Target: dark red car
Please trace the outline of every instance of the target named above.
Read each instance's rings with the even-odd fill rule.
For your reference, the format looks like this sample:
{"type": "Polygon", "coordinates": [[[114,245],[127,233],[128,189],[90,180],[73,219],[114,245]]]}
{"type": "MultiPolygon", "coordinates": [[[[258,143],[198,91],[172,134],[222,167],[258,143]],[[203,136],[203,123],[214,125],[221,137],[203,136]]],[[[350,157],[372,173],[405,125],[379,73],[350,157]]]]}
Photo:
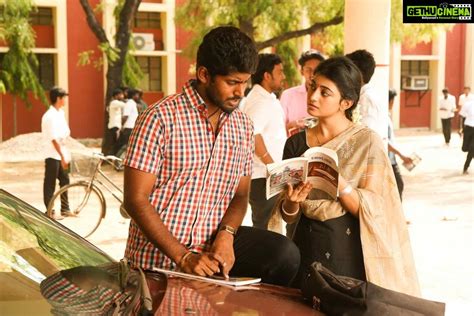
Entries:
{"type": "Polygon", "coordinates": [[[129,315],[134,314],[147,315],[321,315],[306,303],[298,290],[261,284],[242,287],[222,286],[205,282],[165,276],[159,273],[142,273],[129,269],[125,262],[117,262],[99,249],[23,201],[0,189],[0,315],[129,315]]]}

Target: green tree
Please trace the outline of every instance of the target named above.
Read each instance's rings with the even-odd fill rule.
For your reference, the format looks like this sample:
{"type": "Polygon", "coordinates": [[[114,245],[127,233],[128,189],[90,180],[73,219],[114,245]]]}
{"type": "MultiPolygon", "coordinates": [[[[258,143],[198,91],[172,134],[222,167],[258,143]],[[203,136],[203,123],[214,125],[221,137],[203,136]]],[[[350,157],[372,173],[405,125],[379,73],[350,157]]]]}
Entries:
{"type": "Polygon", "coordinates": [[[32,105],[28,95],[31,90],[35,98],[39,98],[43,102],[45,106],[48,104],[43,87],[41,85],[35,71],[38,66],[38,61],[36,57],[32,52],[35,44],[35,34],[29,22],[30,11],[35,10],[31,0],[17,0],[15,1],[1,1],[2,11],[2,36],[9,48],[2,61],[2,69],[0,73],[0,90],[3,87],[5,91],[13,95],[13,136],[17,135],[17,97],[20,97],[26,104],[29,109],[32,105]]]}
{"type": "MultiPolygon", "coordinates": [[[[191,32],[195,35],[183,52],[189,56],[195,56],[196,50],[204,34],[212,27],[218,25],[234,25],[254,39],[259,50],[274,47],[276,52],[280,54],[285,63],[285,72],[290,85],[295,84],[299,78],[295,62],[299,54],[297,42],[298,38],[307,35],[316,35],[314,46],[318,47],[327,55],[339,55],[343,53],[344,31],[343,33],[344,0],[295,0],[291,1],[271,0],[187,0],[183,5],[177,9],[176,24],[191,32]],[[301,25],[303,20],[307,21],[306,25],[301,25]]],[[[402,0],[392,0],[392,41],[403,41],[408,33],[409,43],[416,43],[422,40],[427,41],[437,34],[440,26],[431,24],[402,24],[402,0]]]]}
{"type": "MultiPolygon", "coordinates": [[[[94,10],[88,0],[80,0],[80,3],[86,15],[88,26],[99,41],[99,48],[104,54],[107,63],[106,84],[106,91],[104,109],[104,129],[102,147],[103,153],[109,149],[104,147],[108,142],[106,141],[108,116],[106,108],[111,99],[113,90],[123,85],[136,86],[140,79],[141,72],[134,59],[130,54],[130,49],[134,47],[130,43],[131,27],[133,19],[142,0],[118,0],[118,4],[114,12],[116,19],[116,31],[114,39],[114,43],[111,43],[107,37],[105,31],[96,17],[96,12],[100,12],[100,7],[94,10]]],[[[87,62],[87,56],[82,56],[83,62],[87,62]]]]}

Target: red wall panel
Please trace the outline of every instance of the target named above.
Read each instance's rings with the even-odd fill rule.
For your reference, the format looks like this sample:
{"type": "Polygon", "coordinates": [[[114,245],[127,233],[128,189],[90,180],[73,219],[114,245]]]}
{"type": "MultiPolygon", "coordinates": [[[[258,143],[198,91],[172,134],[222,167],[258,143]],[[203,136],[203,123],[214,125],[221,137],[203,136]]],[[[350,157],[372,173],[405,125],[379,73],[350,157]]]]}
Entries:
{"type": "Polygon", "coordinates": [[[427,43],[421,42],[416,45],[412,47],[404,44],[402,47],[402,55],[431,55],[432,53],[432,44],[431,42],[427,43]]]}
{"type": "MultiPolygon", "coordinates": [[[[98,41],[90,29],[87,24],[85,15],[79,1],[67,1],[68,41],[68,63],[69,85],[68,89],[69,95],[69,117],[71,132],[72,136],[76,138],[93,137],[102,137],[104,124],[104,75],[102,69],[98,70],[91,65],[83,66],[77,66],[79,53],[88,50],[95,50],[94,59],[102,55],[97,50],[98,41]]],[[[92,8],[101,2],[100,0],[90,1],[92,8]]]]}
{"type": "Polygon", "coordinates": [[[36,25],[32,26],[33,29],[36,34],[35,45],[36,47],[47,48],[54,48],[55,46],[54,33],[54,26],[46,25],[36,25]]]}
{"type": "Polygon", "coordinates": [[[400,94],[400,128],[409,127],[430,127],[431,99],[431,91],[408,91],[402,90],[400,94]]]}

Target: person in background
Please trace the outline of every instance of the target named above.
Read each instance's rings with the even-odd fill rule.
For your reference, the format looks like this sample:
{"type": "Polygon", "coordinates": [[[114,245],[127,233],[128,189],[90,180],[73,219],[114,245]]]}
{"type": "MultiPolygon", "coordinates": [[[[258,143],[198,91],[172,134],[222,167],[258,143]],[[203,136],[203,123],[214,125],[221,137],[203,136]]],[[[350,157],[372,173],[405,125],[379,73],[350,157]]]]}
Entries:
{"type": "Polygon", "coordinates": [[[463,138],[462,151],[467,153],[467,154],[463,169],[463,174],[468,174],[468,169],[470,165],[471,161],[474,156],[474,99],[467,99],[461,108],[460,115],[465,117],[463,131],[464,129],[463,138]]]}
{"type": "Polygon", "coordinates": [[[282,193],[275,207],[271,222],[278,225],[278,217],[290,223],[298,222],[293,240],[300,250],[301,256],[300,270],[296,280],[307,280],[306,276],[312,263],[317,261],[336,274],[369,281],[386,288],[413,295],[420,295],[408,232],[395,180],[385,147],[377,133],[363,125],[352,123],[352,113],[358,102],[362,82],[361,75],[356,65],[346,57],[338,57],[325,60],[316,68],[308,93],[308,113],[319,119],[317,125],[292,136],[287,140],[284,150],[284,159],[299,157],[311,147],[322,147],[336,151],[339,163],[338,199],[329,199],[324,191],[313,189],[309,182],[303,182],[294,186],[288,185],[287,191],[282,193]]]}
{"type": "Polygon", "coordinates": [[[312,75],[319,63],[325,59],[321,53],[313,49],[311,49],[301,54],[298,62],[301,68],[300,71],[304,80],[304,84],[284,90],[281,96],[280,100],[285,116],[286,130],[287,128],[288,136],[298,132],[305,127],[305,123],[304,119],[308,117],[309,115],[307,111],[307,92],[309,83],[312,75]]]}
{"type": "Polygon", "coordinates": [[[155,268],[170,269],[205,276],[214,275],[260,277],[264,283],[288,285],[296,274],[300,260],[299,251],[292,241],[276,233],[251,227],[240,226],[247,210],[252,168],[254,140],[252,122],[238,107],[248,81],[257,68],[258,54],[254,42],[236,27],[224,26],[215,28],[205,35],[198,49],[196,67],[196,79],[185,84],[182,93],[169,96],[154,104],[140,116],[132,134],[125,161],[124,186],[124,205],[131,218],[125,256],[132,266],[148,270],[155,268]]]}
{"type": "Polygon", "coordinates": [[[116,152],[117,154],[125,148],[128,144],[131,133],[136,121],[138,116],[138,112],[137,103],[139,100],[139,92],[135,89],[128,89],[128,98],[123,109],[122,124],[122,128],[117,144],[116,152]]]}
{"type": "Polygon", "coordinates": [[[408,164],[413,162],[411,158],[403,155],[396,145],[393,124],[392,118],[391,116],[395,98],[398,93],[393,89],[389,89],[389,102],[388,139],[388,153],[394,174],[400,198],[401,201],[404,187],[403,179],[396,158],[396,154],[401,158],[403,162],[408,164]]]}
{"type": "Polygon", "coordinates": [[[243,106],[242,111],[250,117],[254,125],[255,143],[255,151],[253,161],[252,179],[250,189],[250,203],[252,210],[252,216],[253,226],[262,229],[267,229],[268,222],[277,197],[266,200],[266,178],[267,172],[266,165],[272,163],[280,161],[283,153],[283,148],[287,137],[285,127],[283,110],[280,103],[273,92],[281,91],[285,77],[283,70],[283,66],[280,56],[273,54],[260,54],[257,70],[252,76],[253,88],[249,93],[243,106]]]}
{"type": "MultiPolygon", "coordinates": [[[[63,108],[65,104],[65,100],[68,94],[65,90],[59,87],[54,87],[50,90],[49,95],[51,104],[49,108],[42,117],[41,126],[41,130],[44,137],[48,142],[47,147],[47,155],[45,161],[45,172],[43,186],[43,197],[44,203],[47,209],[55,190],[56,180],[59,180],[60,188],[70,183],[68,172],[68,167],[71,157],[65,143],[66,139],[70,136],[70,129],[66,120],[63,108]]],[[[59,220],[72,215],[69,208],[68,197],[67,191],[61,197],[61,207],[60,214],[53,214],[53,218],[59,220]]]]}
{"type": "Polygon", "coordinates": [[[451,137],[451,121],[456,111],[456,101],[454,96],[450,94],[447,88],[442,89],[443,96],[439,98],[439,103],[438,101],[439,109],[439,116],[442,122],[442,129],[446,145],[449,145],[451,137]]]}
{"type": "Polygon", "coordinates": [[[474,100],[474,93],[473,95],[470,91],[470,87],[466,86],[465,86],[463,90],[463,93],[459,96],[458,105],[458,110],[460,114],[460,127],[459,132],[460,136],[463,132],[463,129],[465,117],[462,116],[461,111],[463,106],[467,101],[471,101],[474,100]]]}
{"type": "Polygon", "coordinates": [[[387,112],[383,107],[384,101],[383,103],[380,95],[370,83],[369,83],[374,73],[376,66],[375,60],[372,54],[366,50],[357,50],[345,56],[352,60],[359,69],[362,75],[363,83],[360,93],[359,108],[361,119],[361,123],[375,131],[381,138],[385,145],[387,143],[388,110],[387,112]]]}
{"type": "Polygon", "coordinates": [[[111,142],[110,147],[112,150],[106,154],[108,155],[115,155],[116,153],[117,143],[120,135],[120,131],[122,127],[122,114],[125,104],[123,101],[124,96],[123,92],[119,87],[113,90],[112,96],[112,100],[108,107],[109,120],[108,121],[108,133],[107,137],[111,142]]]}
{"type": "Polygon", "coordinates": [[[137,90],[139,93],[139,98],[137,104],[138,115],[139,114],[140,114],[147,109],[148,105],[147,104],[143,99],[143,91],[141,89],[137,89],[137,90]]]}

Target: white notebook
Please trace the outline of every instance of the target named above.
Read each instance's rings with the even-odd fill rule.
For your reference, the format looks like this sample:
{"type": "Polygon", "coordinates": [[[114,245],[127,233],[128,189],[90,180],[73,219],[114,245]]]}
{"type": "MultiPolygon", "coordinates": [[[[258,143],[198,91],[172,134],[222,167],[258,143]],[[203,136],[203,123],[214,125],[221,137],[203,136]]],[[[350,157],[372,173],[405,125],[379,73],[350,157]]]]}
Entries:
{"type": "Polygon", "coordinates": [[[222,276],[215,276],[205,277],[197,275],[190,274],[182,272],[174,271],[163,269],[157,268],[153,268],[153,271],[160,272],[168,275],[181,277],[194,280],[198,280],[210,283],[218,284],[223,285],[240,286],[254,284],[261,282],[261,278],[241,277],[231,277],[228,279],[226,279],[222,276]]]}

